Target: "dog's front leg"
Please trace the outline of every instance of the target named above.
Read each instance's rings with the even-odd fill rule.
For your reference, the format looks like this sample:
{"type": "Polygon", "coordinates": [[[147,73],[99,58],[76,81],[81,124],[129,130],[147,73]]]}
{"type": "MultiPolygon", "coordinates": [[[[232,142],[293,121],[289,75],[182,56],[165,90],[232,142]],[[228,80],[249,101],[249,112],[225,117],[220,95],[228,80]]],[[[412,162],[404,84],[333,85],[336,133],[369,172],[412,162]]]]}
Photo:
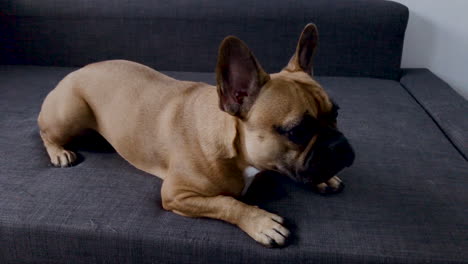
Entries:
{"type": "Polygon", "coordinates": [[[205,197],[195,193],[187,191],[174,191],[174,189],[163,185],[162,195],[163,205],[165,209],[184,216],[193,217],[208,217],[222,220],[238,226],[255,240],[267,247],[280,246],[284,245],[289,232],[283,225],[283,218],[277,215],[270,213],[255,206],[251,206],[237,200],[231,196],[219,195],[211,197],[205,197]]]}

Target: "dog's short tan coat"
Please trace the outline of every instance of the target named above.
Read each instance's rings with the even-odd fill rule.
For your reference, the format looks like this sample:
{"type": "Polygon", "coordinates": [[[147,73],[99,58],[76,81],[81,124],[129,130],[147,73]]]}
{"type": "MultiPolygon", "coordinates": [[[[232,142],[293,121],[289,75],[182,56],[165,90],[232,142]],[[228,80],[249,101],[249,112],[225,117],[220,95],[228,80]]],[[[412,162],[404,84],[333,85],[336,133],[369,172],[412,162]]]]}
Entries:
{"type": "MultiPolygon", "coordinates": [[[[216,218],[237,225],[254,239],[266,246],[283,245],[290,232],[283,226],[283,219],[279,216],[236,200],[245,187],[243,172],[251,166],[259,170],[274,170],[291,175],[296,167],[303,163],[305,153],[314,146],[315,136],[305,149],[301,149],[274,131],[273,127],[295,121],[306,111],[316,116],[331,109],[332,105],[325,91],[311,77],[312,59],[317,41],[317,31],[315,25],[309,24],[304,28],[295,53],[286,67],[280,73],[267,75],[244,43],[235,37],[227,37],[220,46],[217,69],[217,88],[204,83],[176,80],[141,64],[121,60],[107,61],[91,64],[67,75],[45,99],[38,120],[42,139],[53,164],[62,167],[69,166],[76,158],[76,154],[62,147],[72,138],[86,129],[96,130],[112,145],[121,156],[136,167],[163,179],[161,194],[164,208],[184,216],[216,218]]],[[[339,179],[334,177],[322,186],[338,187],[339,179]]]]}

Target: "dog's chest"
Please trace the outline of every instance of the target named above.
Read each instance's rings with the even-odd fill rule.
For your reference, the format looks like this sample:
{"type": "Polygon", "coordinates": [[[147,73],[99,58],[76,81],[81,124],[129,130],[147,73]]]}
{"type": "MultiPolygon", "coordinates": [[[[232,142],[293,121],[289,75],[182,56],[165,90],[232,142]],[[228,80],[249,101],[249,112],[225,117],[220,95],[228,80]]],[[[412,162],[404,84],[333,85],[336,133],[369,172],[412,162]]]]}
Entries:
{"type": "Polygon", "coordinates": [[[245,168],[243,172],[244,183],[244,187],[241,194],[242,196],[245,195],[248,189],[252,183],[255,177],[260,171],[254,167],[250,166],[249,166],[245,168]]]}

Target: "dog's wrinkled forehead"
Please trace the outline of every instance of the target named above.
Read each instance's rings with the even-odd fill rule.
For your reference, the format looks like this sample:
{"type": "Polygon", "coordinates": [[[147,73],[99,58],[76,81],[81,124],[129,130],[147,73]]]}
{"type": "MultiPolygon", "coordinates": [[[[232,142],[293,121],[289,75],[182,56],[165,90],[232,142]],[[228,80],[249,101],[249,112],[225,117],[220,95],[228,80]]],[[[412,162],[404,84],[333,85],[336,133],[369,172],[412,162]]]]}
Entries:
{"type": "Polygon", "coordinates": [[[253,109],[251,118],[258,119],[254,122],[263,122],[270,124],[281,122],[282,124],[300,122],[304,116],[309,115],[316,119],[324,113],[330,112],[333,108],[333,104],[324,90],[316,81],[306,74],[298,74],[281,72],[276,74],[271,74],[271,80],[266,84],[253,109]]]}

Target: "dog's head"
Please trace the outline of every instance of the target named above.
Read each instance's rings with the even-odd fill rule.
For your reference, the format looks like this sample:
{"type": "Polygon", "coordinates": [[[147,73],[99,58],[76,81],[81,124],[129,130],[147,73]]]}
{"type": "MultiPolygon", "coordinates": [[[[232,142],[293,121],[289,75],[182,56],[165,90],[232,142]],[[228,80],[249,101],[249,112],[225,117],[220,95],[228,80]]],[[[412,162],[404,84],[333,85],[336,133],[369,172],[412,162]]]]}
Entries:
{"type": "Polygon", "coordinates": [[[240,151],[247,162],[261,170],[274,170],[285,174],[301,182],[314,184],[324,182],[346,167],[352,165],[354,158],[354,153],[348,141],[337,128],[338,107],[329,97],[325,91],[312,77],[312,61],[318,41],[318,34],[316,26],[309,23],[304,29],[301,35],[295,52],[288,64],[281,72],[269,75],[263,69],[246,44],[237,38],[231,36],[224,39],[220,46],[216,71],[219,104],[221,109],[239,119],[239,133],[240,151]]]}

